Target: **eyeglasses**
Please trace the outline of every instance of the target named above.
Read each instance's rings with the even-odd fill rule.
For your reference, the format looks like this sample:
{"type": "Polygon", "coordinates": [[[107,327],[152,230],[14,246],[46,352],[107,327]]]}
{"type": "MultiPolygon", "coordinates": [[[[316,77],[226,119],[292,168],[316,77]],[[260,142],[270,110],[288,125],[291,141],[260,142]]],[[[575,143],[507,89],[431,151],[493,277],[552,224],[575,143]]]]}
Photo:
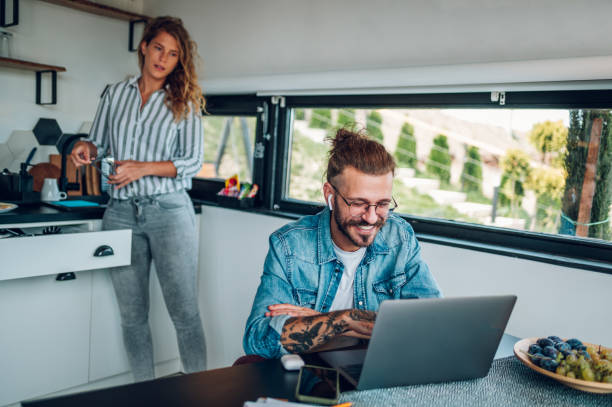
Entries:
{"type": "Polygon", "coordinates": [[[376,214],[381,217],[386,217],[390,211],[391,212],[396,209],[398,205],[394,198],[392,196],[392,201],[386,201],[380,202],[376,204],[370,204],[366,202],[358,200],[357,201],[349,202],[338,190],[334,185],[330,183],[332,187],[338,194],[343,200],[349,208],[349,212],[352,217],[360,217],[368,211],[371,206],[374,206],[376,214]]]}

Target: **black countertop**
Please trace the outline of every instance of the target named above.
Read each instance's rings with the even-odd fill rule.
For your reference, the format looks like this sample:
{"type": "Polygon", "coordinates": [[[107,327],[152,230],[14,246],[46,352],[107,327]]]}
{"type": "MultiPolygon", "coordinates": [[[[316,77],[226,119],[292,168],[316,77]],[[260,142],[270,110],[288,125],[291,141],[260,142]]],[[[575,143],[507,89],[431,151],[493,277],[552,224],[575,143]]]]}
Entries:
{"type": "MultiPolygon", "coordinates": [[[[29,223],[52,222],[101,219],[103,216],[105,208],[104,204],[98,207],[68,208],[70,209],[58,209],[49,206],[43,203],[29,203],[27,204],[21,204],[16,208],[8,212],[0,213],[0,225],[17,224],[29,223]]],[[[201,213],[201,204],[194,203],[196,213],[201,213]]]]}

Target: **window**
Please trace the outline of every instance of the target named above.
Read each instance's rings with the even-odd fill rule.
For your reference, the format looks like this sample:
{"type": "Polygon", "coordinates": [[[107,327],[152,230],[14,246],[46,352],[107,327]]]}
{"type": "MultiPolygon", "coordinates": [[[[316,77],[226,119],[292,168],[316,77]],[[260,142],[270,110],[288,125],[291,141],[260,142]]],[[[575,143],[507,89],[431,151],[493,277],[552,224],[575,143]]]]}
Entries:
{"type": "Polygon", "coordinates": [[[609,253],[612,248],[610,218],[612,194],[612,90],[577,91],[507,92],[504,103],[492,100],[492,93],[353,95],[262,97],[250,95],[215,96],[207,98],[207,116],[203,118],[205,129],[205,165],[201,176],[214,178],[195,178],[191,197],[213,202],[222,183],[217,177],[227,177],[239,172],[241,179],[257,183],[261,190],[256,201],[257,210],[288,217],[317,213],[323,207],[322,188],[329,144],[324,140],[340,127],[355,124],[380,141],[395,156],[398,166],[394,183],[394,195],[399,205],[397,211],[410,222],[421,240],[610,273],[609,253]]]}
{"type": "Polygon", "coordinates": [[[394,194],[399,205],[397,212],[407,215],[551,234],[563,234],[611,241],[610,206],[612,195],[612,144],[611,111],[590,109],[478,108],[342,108],[294,108],[291,123],[290,164],[285,197],[294,200],[323,203],[321,190],[328,148],[325,138],[334,134],[339,127],[355,125],[380,142],[395,156],[398,167],[394,184],[394,194]]]}
{"type": "Polygon", "coordinates": [[[203,167],[196,177],[203,178],[220,178],[224,179],[238,174],[241,181],[253,182],[253,149],[255,137],[256,121],[255,117],[228,115],[216,116],[204,115],[202,119],[204,131],[204,160],[203,167]]]}

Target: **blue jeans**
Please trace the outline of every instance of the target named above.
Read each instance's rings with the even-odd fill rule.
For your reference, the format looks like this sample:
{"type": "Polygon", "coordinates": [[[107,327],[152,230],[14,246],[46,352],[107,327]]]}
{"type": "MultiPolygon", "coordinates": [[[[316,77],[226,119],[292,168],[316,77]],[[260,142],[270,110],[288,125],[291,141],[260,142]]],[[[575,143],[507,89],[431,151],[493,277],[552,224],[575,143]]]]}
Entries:
{"type": "Polygon", "coordinates": [[[206,365],[204,335],[198,307],[197,288],[197,241],[194,208],[186,191],[152,196],[110,201],[103,219],[103,230],[132,229],[132,242],[131,265],[110,269],[111,277],[120,310],[124,342],[135,381],[154,379],[154,365],[152,339],[148,321],[149,305],[149,280],[151,260],[155,262],[157,275],[168,311],[176,330],[180,355],[184,370],[188,373],[204,370],[206,365]]]}

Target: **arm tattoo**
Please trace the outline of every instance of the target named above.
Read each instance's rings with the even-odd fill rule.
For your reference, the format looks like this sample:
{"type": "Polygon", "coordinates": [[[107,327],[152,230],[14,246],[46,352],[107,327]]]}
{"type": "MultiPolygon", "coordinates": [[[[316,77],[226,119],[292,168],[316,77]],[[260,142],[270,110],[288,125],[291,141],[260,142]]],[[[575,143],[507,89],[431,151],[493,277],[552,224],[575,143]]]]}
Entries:
{"type": "Polygon", "coordinates": [[[355,309],[351,309],[349,314],[351,318],[355,321],[371,322],[375,322],[377,314],[373,311],[368,311],[355,309]]]}
{"type": "Polygon", "coordinates": [[[281,337],[281,342],[286,349],[293,353],[304,353],[330,340],[330,339],[343,333],[347,330],[348,324],[342,320],[342,316],[341,312],[332,312],[330,313],[305,317],[297,317],[289,318],[283,327],[283,331],[281,337]]]}

